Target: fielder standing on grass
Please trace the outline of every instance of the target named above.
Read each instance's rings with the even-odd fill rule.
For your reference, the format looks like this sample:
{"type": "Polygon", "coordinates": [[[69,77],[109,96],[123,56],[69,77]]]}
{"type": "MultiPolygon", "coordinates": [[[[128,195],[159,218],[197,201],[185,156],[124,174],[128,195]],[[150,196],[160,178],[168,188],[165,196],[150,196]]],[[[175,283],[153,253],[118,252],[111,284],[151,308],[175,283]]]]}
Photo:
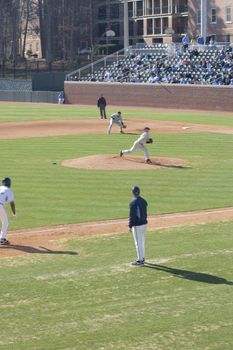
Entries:
{"type": "Polygon", "coordinates": [[[132,189],[132,194],[134,195],[134,199],[131,201],[130,205],[129,224],[129,228],[130,232],[132,232],[136,250],[137,256],[137,260],[131,264],[134,266],[143,266],[145,261],[145,235],[147,227],[147,207],[148,205],[145,199],[140,196],[140,190],[138,186],[134,186],[132,189]]]}
{"type": "Polygon", "coordinates": [[[120,111],[116,113],[111,115],[108,129],[108,134],[112,133],[111,132],[112,127],[114,124],[118,125],[120,129],[120,133],[124,133],[123,130],[123,128],[126,128],[126,126],[123,121],[121,112],[120,111]]]}
{"type": "Polygon", "coordinates": [[[145,127],[143,132],[137,140],[136,140],[131,148],[127,150],[121,150],[120,152],[120,156],[121,158],[124,154],[128,154],[133,152],[137,149],[141,149],[143,152],[145,156],[145,163],[152,164],[149,153],[146,147],[145,146],[146,143],[153,143],[153,141],[151,137],[150,139],[149,133],[150,129],[149,127],[145,127]]]}
{"type": "Polygon", "coordinates": [[[10,243],[6,238],[7,234],[8,224],[8,218],[7,213],[5,209],[5,205],[6,203],[10,203],[11,209],[14,217],[16,217],[16,211],[13,191],[10,189],[11,185],[11,180],[8,176],[2,180],[2,184],[0,187],[0,218],[2,225],[1,233],[0,238],[0,245],[9,245],[10,243]]]}

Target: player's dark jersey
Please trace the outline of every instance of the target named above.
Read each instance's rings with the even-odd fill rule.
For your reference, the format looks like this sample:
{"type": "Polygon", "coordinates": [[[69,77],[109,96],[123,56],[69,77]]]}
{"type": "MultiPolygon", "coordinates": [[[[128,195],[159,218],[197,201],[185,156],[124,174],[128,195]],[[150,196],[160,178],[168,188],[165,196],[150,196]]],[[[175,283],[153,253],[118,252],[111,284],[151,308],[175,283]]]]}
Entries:
{"type": "Polygon", "coordinates": [[[146,224],[147,224],[147,202],[142,197],[138,196],[138,197],[131,201],[130,206],[129,225],[130,229],[131,228],[134,226],[140,226],[146,224]]]}
{"type": "Polygon", "coordinates": [[[103,96],[99,98],[97,102],[97,106],[100,107],[106,107],[107,103],[106,104],[106,100],[103,96]]]}

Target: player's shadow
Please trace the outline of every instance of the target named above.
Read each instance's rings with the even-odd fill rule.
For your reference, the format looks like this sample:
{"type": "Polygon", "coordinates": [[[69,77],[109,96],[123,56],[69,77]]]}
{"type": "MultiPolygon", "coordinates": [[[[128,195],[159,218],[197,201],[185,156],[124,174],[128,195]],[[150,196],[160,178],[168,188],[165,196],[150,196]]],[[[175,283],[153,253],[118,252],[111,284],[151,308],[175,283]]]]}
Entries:
{"type": "Polygon", "coordinates": [[[144,267],[145,267],[165,272],[169,273],[176,277],[189,280],[200,282],[212,284],[220,284],[233,285],[233,282],[217,276],[209,274],[191,271],[173,268],[162,265],[147,263],[145,263],[144,267]]]}
{"type": "Polygon", "coordinates": [[[46,254],[69,255],[78,255],[78,253],[73,251],[56,250],[52,250],[45,247],[36,247],[21,245],[12,245],[12,244],[8,246],[4,246],[15,250],[21,251],[26,253],[37,254],[46,254]]]}
{"type": "MultiPolygon", "coordinates": [[[[158,166],[164,168],[174,168],[183,169],[187,169],[191,168],[190,166],[171,164],[166,164],[156,161],[155,162],[152,158],[152,164],[147,164],[148,167],[158,166]]],[[[127,157],[129,158],[123,158],[126,159],[128,161],[141,164],[144,164],[144,160],[135,158],[131,158],[127,157]]]]}
{"type": "Polygon", "coordinates": [[[166,164],[155,161],[152,165],[164,167],[162,168],[173,168],[184,169],[188,169],[192,167],[183,165],[170,164],[166,164]]]}

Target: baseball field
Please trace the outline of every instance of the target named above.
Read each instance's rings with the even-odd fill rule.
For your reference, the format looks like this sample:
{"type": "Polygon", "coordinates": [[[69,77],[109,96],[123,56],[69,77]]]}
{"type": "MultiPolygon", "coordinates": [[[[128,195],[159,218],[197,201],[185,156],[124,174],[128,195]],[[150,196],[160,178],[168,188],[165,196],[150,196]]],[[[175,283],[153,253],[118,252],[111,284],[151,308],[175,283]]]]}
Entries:
{"type": "Polygon", "coordinates": [[[1,326],[0,349],[9,350],[55,349],[78,350],[191,350],[231,350],[233,341],[232,331],[233,327],[233,271],[232,267],[233,243],[233,113],[158,110],[108,107],[108,115],[121,109],[126,126],[125,134],[120,134],[117,125],[113,127],[111,135],[107,135],[108,120],[101,120],[95,107],[36,104],[16,104],[0,103],[0,177],[11,176],[18,218],[13,218],[8,207],[10,223],[8,237],[12,245],[0,247],[0,304],[1,326]],[[146,237],[146,264],[142,267],[132,267],[131,262],[136,258],[133,240],[127,228],[127,221],[132,185],[138,185],[149,205],[149,225],[146,237]],[[119,157],[120,150],[130,147],[146,125],[150,127],[154,143],[148,146],[152,161],[152,165],[143,163],[143,156],[139,151],[129,156],[119,157]]]}

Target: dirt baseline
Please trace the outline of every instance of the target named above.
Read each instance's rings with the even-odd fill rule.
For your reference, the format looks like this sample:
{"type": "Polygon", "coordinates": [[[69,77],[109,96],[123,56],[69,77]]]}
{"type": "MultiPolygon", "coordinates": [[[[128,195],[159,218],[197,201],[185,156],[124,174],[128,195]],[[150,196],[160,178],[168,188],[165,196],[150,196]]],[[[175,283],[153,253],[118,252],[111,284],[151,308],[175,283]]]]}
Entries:
{"type": "MultiPolygon", "coordinates": [[[[76,237],[95,235],[114,234],[127,232],[128,228],[128,219],[117,219],[119,220],[114,220],[94,222],[46,227],[30,229],[23,229],[8,233],[8,239],[13,243],[9,246],[4,246],[0,247],[0,258],[25,254],[78,254],[64,249],[64,241],[76,237]]],[[[223,208],[175,213],[150,216],[149,219],[148,229],[149,231],[167,228],[198,224],[212,222],[216,222],[233,221],[233,207],[229,207],[227,208],[223,208]]]]}

